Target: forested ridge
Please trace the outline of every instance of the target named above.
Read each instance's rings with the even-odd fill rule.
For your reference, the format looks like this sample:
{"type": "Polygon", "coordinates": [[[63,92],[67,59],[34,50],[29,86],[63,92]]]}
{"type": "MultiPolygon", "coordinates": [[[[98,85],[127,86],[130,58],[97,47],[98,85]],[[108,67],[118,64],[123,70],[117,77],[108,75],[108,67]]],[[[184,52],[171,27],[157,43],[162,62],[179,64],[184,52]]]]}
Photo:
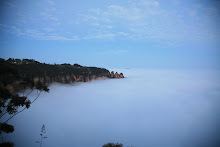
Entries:
{"type": "MultiPolygon", "coordinates": [[[[33,59],[16,59],[10,58],[7,60],[0,58],[0,119],[1,117],[0,126],[0,134],[5,133],[10,133],[14,132],[14,126],[8,123],[12,118],[30,107],[38,98],[42,92],[49,92],[48,85],[55,82],[60,83],[70,84],[74,82],[85,82],[90,81],[94,79],[105,78],[124,78],[123,74],[114,73],[112,70],[111,74],[107,69],[103,68],[93,67],[87,67],[76,64],[71,65],[66,63],[62,64],[51,64],[41,63],[33,59]],[[37,96],[33,99],[28,99],[28,95],[34,91],[37,91],[37,96]],[[28,92],[24,93],[26,89],[29,89],[28,92]]],[[[0,146],[13,146],[13,142],[1,142],[0,146]]]]}
{"type": "MultiPolygon", "coordinates": [[[[48,85],[48,84],[57,82],[60,83],[86,82],[90,81],[94,79],[105,78],[103,77],[110,78],[114,78],[107,69],[103,68],[92,67],[88,67],[82,66],[78,64],[71,65],[66,63],[62,64],[51,64],[41,63],[32,59],[17,59],[9,58],[8,60],[0,59],[0,86],[5,87],[11,91],[12,92],[16,91],[16,92],[22,89],[32,88],[30,87],[40,82],[44,85],[48,85]]],[[[115,78],[123,78],[123,74],[121,73],[119,77],[119,73],[115,78]]]]}

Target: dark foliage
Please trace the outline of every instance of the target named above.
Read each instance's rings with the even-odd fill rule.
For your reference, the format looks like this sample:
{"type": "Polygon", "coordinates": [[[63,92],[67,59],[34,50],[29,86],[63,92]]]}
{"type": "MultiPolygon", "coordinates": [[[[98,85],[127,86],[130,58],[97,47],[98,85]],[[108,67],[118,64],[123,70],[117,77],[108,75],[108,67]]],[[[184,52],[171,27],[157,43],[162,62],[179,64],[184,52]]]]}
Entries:
{"type": "Polygon", "coordinates": [[[50,90],[44,85],[36,85],[33,89],[40,91],[36,98],[31,102],[28,98],[27,96],[21,96],[17,94],[13,94],[9,92],[9,90],[5,88],[0,86],[0,116],[1,120],[0,127],[0,134],[3,132],[7,133],[11,133],[14,131],[14,127],[11,125],[7,124],[8,121],[21,112],[22,112],[26,109],[28,109],[33,102],[39,97],[40,92],[44,91],[48,92],[50,90]],[[10,115],[5,118],[4,118],[7,114],[10,115]],[[4,120],[2,119],[3,117],[4,119],[4,120]]]}
{"type": "Polygon", "coordinates": [[[14,143],[10,142],[2,142],[4,143],[0,143],[0,146],[3,147],[14,147],[14,143]]]}
{"type": "Polygon", "coordinates": [[[4,123],[0,123],[0,134],[3,132],[8,133],[12,133],[14,130],[14,126],[4,123]]]}
{"type": "Polygon", "coordinates": [[[0,63],[5,63],[6,62],[5,59],[0,58],[0,63]]]}
{"type": "Polygon", "coordinates": [[[115,143],[117,144],[113,143],[108,143],[106,144],[105,144],[101,147],[123,147],[123,144],[121,144],[115,143]]]}
{"type": "Polygon", "coordinates": [[[82,67],[84,67],[78,64],[75,64],[72,66],[76,67],[80,67],[78,68],[82,67]]]}

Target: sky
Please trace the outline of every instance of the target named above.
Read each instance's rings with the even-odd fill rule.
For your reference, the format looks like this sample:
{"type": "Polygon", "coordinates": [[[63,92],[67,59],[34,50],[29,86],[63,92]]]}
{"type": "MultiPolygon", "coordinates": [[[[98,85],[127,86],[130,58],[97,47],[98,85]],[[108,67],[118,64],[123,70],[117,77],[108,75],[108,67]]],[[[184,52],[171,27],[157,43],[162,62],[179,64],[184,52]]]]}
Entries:
{"type": "Polygon", "coordinates": [[[209,68],[213,69],[220,68],[219,60],[220,54],[220,16],[220,0],[120,0],[82,0],[78,1],[74,0],[18,0],[0,0],[0,58],[8,59],[9,58],[25,58],[34,59],[38,61],[52,64],[69,63],[73,64],[76,63],[87,66],[93,66],[115,68],[209,68]]]}

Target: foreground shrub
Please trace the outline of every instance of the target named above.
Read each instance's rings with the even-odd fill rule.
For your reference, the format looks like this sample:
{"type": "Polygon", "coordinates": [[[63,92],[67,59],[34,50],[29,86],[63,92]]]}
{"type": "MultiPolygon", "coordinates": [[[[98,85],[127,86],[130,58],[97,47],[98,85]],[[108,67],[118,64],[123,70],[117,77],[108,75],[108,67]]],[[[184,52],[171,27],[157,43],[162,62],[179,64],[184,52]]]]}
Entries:
{"type": "Polygon", "coordinates": [[[108,143],[106,144],[105,144],[101,147],[123,147],[123,144],[121,144],[115,143],[117,144],[113,143],[108,143]]]}
{"type": "Polygon", "coordinates": [[[0,146],[3,147],[14,147],[14,143],[10,142],[2,142],[4,143],[0,143],[0,146]]]}

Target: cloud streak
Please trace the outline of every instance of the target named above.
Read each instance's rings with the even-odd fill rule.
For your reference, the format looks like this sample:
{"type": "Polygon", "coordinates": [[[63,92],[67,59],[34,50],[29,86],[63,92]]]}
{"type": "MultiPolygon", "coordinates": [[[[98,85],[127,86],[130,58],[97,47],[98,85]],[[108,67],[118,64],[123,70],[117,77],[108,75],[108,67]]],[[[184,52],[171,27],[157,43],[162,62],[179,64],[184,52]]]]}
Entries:
{"type": "Polygon", "coordinates": [[[108,50],[104,52],[99,52],[96,54],[101,55],[123,55],[128,53],[128,50],[108,50]]]}
{"type": "Polygon", "coordinates": [[[109,4],[102,7],[92,7],[86,10],[72,13],[68,11],[58,9],[53,0],[46,0],[48,6],[40,12],[38,17],[33,18],[34,22],[27,19],[22,19],[22,25],[2,23],[1,29],[9,29],[8,32],[17,34],[19,36],[27,36],[32,39],[43,40],[87,40],[96,39],[119,40],[135,40],[161,42],[176,42],[177,45],[186,42],[195,41],[199,42],[207,40],[216,40],[220,34],[218,23],[220,26],[218,15],[219,10],[213,6],[205,6],[199,3],[190,3],[191,7],[180,7],[180,1],[177,3],[170,3],[177,8],[173,9],[168,9],[166,5],[162,1],[148,0],[149,1],[139,0],[130,1],[126,4],[109,4]],[[40,27],[33,27],[35,22],[40,27]],[[26,31],[31,30],[33,31],[26,31]]]}
{"type": "Polygon", "coordinates": [[[51,5],[55,5],[54,1],[50,0],[47,0],[47,2],[51,5]]]}
{"type": "MultiPolygon", "coordinates": [[[[156,1],[137,1],[128,6],[112,5],[107,6],[105,10],[99,9],[90,9],[88,14],[80,15],[80,19],[77,21],[79,26],[82,23],[86,22],[91,25],[97,22],[97,26],[93,25],[94,29],[101,26],[111,25],[116,30],[107,30],[111,33],[118,35],[113,36],[118,39],[141,40],[149,40],[147,39],[156,40],[162,40],[182,42],[182,40],[186,40],[190,41],[189,37],[192,36],[194,41],[199,41],[208,39],[210,40],[216,37],[220,33],[217,34],[211,30],[211,26],[206,26],[209,30],[204,31],[204,26],[201,25],[205,23],[202,19],[203,16],[198,16],[197,14],[198,12],[196,8],[192,8],[187,10],[181,10],[182,12],[173,11],[164,9],[160,7],[160,3],[156,1]],[[118,32],[126,32],[126,35],[123,35],[118,32]],[[191,20],[185,21],[186,18],[191,20]],[[193,21],[199,19],[199,21],[193,21]],[[108,20],[110,21],[103,21],[108,20]],[[189,14],[186,13],[189,12],[189,14]]],[[[216,15],[215,8],[211,8],[214,10],[208,10],[215,13],[216,15]]],[[[210,22],[214,21],[214,18],[208,21],[210,22]]],[[[106,29],[98,30],[101,31],[106,31],[106,29]]],[[[208,13],[205,17],[209,17],[208,13]]],[[[207,7],[202,9],[207,10],[207,7]]]]}

